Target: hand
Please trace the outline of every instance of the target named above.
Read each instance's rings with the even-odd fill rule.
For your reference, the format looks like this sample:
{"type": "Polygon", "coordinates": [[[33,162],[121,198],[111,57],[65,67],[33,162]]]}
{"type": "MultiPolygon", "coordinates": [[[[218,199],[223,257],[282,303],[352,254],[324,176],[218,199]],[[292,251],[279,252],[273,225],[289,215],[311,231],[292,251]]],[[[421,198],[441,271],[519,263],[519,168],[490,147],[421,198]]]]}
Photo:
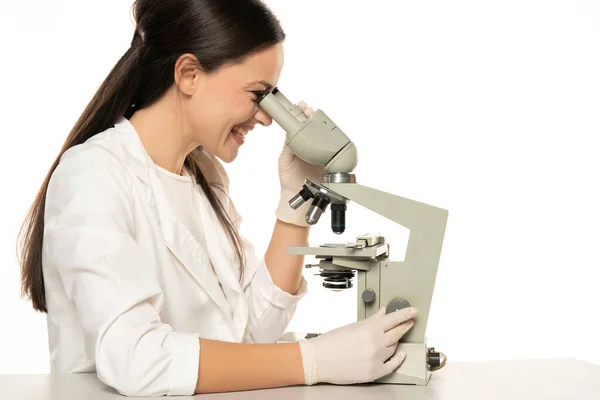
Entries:
{"type": "MultiPolygon", "coordinates": [[[[276,210],[276,216],[279,220],[301,226],[309,226],[305,219],[305,215],[310,205],[310,201],[306,203],[296,210],[292,209],[289,204],[289,200],[297,194],[302,188],[306,178],[318,183],[325,170],[324,166],[313,165],[297,157],[285,143],[278,160],[280,183],[281,187],[280,200],[276,210]]],[[[298,106],[307,118],[312,117],[313,109],[307,106],[305,102],[301,101],[298,106]]]]}
{"type": "Polygon", "coordinates": [[[377,313],[370,317],[355,323],[350,324],[325,333],[317,337],[299,342],[303,361],[305,376],[305,384],[310,385],[320,382],[336,384],[348,384],[372,382],[391,373],[401,365],[407,355],[401,351],[396,352],[399,341],[414,324],[413,318],[417,315],[417,310],[411,307],[392,312],[386,315],[386,308],[382,307],[377,313]]]}

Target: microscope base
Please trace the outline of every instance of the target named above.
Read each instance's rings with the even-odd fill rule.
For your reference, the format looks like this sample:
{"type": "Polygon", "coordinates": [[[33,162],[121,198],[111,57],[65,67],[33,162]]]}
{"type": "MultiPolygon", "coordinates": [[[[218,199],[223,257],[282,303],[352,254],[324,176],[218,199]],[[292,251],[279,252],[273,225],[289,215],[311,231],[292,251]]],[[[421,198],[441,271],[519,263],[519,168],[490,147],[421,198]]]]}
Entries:
{"type": "MultiPolygon", "coordinates": [[[[427,357],[428,349],[426,343],[417,343],[401,342],[398,347],[398,351],[404,351],[407,357],[396,371],[373,382],[376,383],[395,384],[416,385],[423,386],[427,385],[431,376],[431,371],[428,370],[427,357]]],[[[294,342],[312,337],[316,334],[302,332],[286,332],[276,343],[294,342]]]]}
{"type": "Polygon", "coordinates": [[[403,351],[407,354],[405,359],[398,369],[389,375],[383,377],[375,381],[375,383],[400,384],[426,386],[432,374],[428,369],[427,358],[427,345],[423,343],[415,343],[401,342],[398,347],[398,351],[403,351]]]}

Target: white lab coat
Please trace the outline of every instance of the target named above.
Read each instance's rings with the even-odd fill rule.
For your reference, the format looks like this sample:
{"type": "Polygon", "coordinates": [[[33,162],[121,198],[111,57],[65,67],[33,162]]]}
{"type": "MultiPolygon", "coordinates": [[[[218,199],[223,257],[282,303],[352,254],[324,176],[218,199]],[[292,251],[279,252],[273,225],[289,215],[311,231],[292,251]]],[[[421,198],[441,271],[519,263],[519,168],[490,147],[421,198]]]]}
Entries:
{"type": "MultiPolygon", "coordinates": [[[[115,126],[68,150],[51,178],[46,198],[43,263],[48,311],[47,319],[52,372],[96,372],[101,380],[125,395],[184,395],[193,394],[198,375],[199,337],[234,342],[274,342],[282,335],[293,315],[297,303],[306,293],[306,282],[303,278],[299,291],[294,295],[283,291],[273,283],[263,259],[257,258],[250,242],[243,237],[247,261],[243,284],[239,284],[239,272],[233,261],[235,252],[204,195],[200,207],[206,246],[198,242],[176,216],[155,165],[146,152],[134,128],[127,119],[121,118],[115,126]]],[[[202,167],[209,181],[228,185],[227,175],[219,161],[205,152],[202,167]]],[[[220,196],[239,229],[241,219],[226,196],[220,196]]]]}

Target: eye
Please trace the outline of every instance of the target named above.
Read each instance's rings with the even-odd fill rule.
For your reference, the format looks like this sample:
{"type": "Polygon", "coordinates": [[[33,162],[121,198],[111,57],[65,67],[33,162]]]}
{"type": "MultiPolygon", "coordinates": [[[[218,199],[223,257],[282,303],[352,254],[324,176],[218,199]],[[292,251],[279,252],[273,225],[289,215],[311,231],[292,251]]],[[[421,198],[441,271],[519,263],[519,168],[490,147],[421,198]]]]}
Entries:
{"type": "Polygon", "coordinates": [[[267,91],[252,91],[252,93],[257,97],[252,100],[256,103],[260,102],[269,92],[267,91]]]}

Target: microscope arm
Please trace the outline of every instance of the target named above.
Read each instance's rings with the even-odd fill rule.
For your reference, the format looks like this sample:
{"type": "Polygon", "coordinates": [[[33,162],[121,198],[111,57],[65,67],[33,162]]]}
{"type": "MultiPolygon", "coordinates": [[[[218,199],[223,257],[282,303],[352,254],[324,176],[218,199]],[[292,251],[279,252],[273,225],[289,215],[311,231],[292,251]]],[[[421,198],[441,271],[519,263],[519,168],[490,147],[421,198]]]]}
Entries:
{"type": "Polygon", "coordinates": [[[380,270],[377,282],[367,282],[367,286],[379,294],[378,300],[364,309],[366,318],[382,306],[386,306],[393,300],[401,297],[409,301],[419,312],[415,325],[403,340],[413,342],[424,342],[426,328],[444,236],[448,214],[447,210],[442,209],[355,183],[322,183],[320,184],[335,193],[409,229],[410,231],[405,258],[403,262],[386,261],[380,270]]]}
{"type": "MultiPolygon", "coordinates": [[[[416,234],[425,238],[429,237],[432,241],[440,241],[444,234],[446,221],[448,216],[448,211],[440,208],[382,191],[356,183],[322,183],[320,185],[326,187],[337,194],[370,210],[411,230],[411,234],[416,234]],[[438,229],[434,229],[437,225],[438,229]]],[[[438,251],[441,251],[441,242],[438,251]]],[[[418,249],[414,249],[411,251],[418,251],[418,249]]]]}

